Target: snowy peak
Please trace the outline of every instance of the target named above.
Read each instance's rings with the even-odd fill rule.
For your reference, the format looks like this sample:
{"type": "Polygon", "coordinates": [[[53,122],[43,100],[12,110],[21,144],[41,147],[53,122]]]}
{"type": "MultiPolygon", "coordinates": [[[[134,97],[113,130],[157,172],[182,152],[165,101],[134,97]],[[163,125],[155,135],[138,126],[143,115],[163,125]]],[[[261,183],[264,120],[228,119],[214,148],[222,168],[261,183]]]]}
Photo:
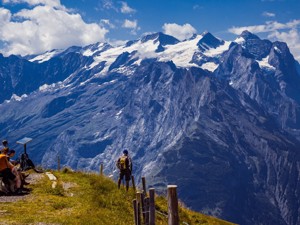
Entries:
{"type": "Polygon", "coordinates": [[[156,33],[155,33],[144,36],[141,40],[142,44],[143,43],[150,41],[153,41],[156,45],[158,42],[158,44],[157,48],[155,52],[161,52],[165,50],[165,47],[163,46],[169,45],[173,45],[178,43],[180,41],[178,40],[172,36],[164,34],[160,32],[156,33]]]}
{"type": "Polygon", "coordinates": [[[234,41],[239,44],[244,48],[247,53],[248,55],[248,53],[256,60],[261,60],[265,58],[269,55],[272,46],[272,42],[268,40],[262,40],[257,36],[253,34],[246,30],[247,31],[243,31],[241,35],[234,41]]]}
{"type": "Polygon", "coordinates": [[[210,33],[209,32],[205,32],[203,35],[202,39],[197,43],[197,47],[198,46],[200,50],[205,51],[211,48],[213,48],[215,49],[220,46],[224,44],[224,41],[219,39],[215,37],[210,33]]]}
{"type": "Polygon", "coordinates": [[[141,41],[142,43],[146,42],[150,40],[154,40],[155,42],[159,42],[160,44],[164,46],[165,45],[171,45],[175,44],[179,42],[180,41],[172,36],[165,34],[161,32],[157,32],[159,33],[155,33],[147,35],[143,37],[142,37],[141,41]]]}
{"type": "Polygon", "coordinates": [[[56,56],[60,54],[63,50],[50,50],[52,51],[48,51],[40,55],[34,55],[23,57],[26,59],[31,62],[42,63],[47,61],[56,56]]]}
{"type": "Polygon", "coordinates": [[[100,53],[105,51],[113,47],[110,44],[106,43],[102,43],[98,42],[98,43],[90,45],[87,46],[83,48],[82,54],[85,56],[94,56],[100,54],[100,53]]]}
{"type": "Polygon", "coordinates": [[[242,32],[239,37],[241,37],[247,41],[248,40],[258,40],[256,39],[260,40],[261,39],[257,36],[253,34],[247,30],[246,30],[242,32]]]}

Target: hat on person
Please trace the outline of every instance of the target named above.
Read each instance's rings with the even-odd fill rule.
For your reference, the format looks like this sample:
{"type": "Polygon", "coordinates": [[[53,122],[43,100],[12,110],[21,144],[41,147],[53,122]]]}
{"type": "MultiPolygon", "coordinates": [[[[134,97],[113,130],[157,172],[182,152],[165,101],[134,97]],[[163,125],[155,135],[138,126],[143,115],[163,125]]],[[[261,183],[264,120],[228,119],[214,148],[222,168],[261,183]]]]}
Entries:
{"type": "Polygon", "coordinates": [[[124,154],[128,155],[128,151],[129,150],[125,149],[123,150],[123,154],[124,154]]]}
{"type": "Polygon", "coordinates": [[[3,140],[2,143],[4,146],[8,144],[8,141],[7,140],[3,140]]]}

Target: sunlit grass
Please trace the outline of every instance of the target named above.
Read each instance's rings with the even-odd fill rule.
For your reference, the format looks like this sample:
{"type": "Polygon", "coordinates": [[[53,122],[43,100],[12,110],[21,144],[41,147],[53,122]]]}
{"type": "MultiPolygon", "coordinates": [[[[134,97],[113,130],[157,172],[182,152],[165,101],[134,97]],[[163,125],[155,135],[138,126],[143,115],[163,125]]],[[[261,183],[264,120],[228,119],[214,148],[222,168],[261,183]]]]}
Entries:
{"type": "MultiPolygon", "coordinates": [[[[61,224],[88,225],[106,225],[110,224],[115,225],[125,225],[134,224],[132,201],[136,196],[133,190],[126,192],[124,188],[119,190],[114,182],[107,177],[79,172],[71,172],[67,169],[62,172],[53,172],[58,179],[58,185],[54,190],[51,186],[51,182],[46,176],[36,184],[31,186],[33,192],[24,200],[11,203],[0,203],[0,215],[1,219],[0,224],[12,224],[16,225],[41,223],[47,225],[61,224]]],[[[231,224],[229,223],[181,208],[180,213],[181,221],[190,224],[231,224]]],[[[156,208],[163,213],[157,213],[157,219],[156,224],[167,224],[167,219],[165,215],[167,211],[167,204],[166,199],[159,196],[156,200],[156,208]]]]}

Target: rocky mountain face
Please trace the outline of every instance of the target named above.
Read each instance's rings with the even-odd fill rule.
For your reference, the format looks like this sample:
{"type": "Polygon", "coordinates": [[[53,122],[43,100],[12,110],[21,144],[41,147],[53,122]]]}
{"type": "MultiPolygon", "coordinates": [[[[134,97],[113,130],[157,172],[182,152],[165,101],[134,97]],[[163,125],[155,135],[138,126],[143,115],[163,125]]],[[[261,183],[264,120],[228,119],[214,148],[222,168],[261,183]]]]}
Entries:
{"type": "Polygon", "coordinates": [[[82,47],[72,47],[66,50],[56,50],[37,56],[20,57],[14,56],[6,57],[0,56],[0,79],[2,90],[0,94],[0,127],[2,137],[9,140],[13,148],[20,152],[22,148],[13,143],[26,136],[34,139],[28,146],[28,151],[33,161],[46,167],[55,167],[59,155],[63,165],[82,170],[98,170],[100,163],[104,164],[106,174],[117,178],[115,162],[124,148],[128,148],[134,163],[134,174],[137,180],[142,176],[146,177],[148,185],[164,193],[167,184],[178,184],[179,197],[187,206],[195,210],[241,224],[262,224],[295,225],[300,223],[300,126],[299,115],[300,95],[299,90],[300,84],[299,63],[295,61],[285,43],[263,40],[245,30],[234,42],[220,40],[207,32],[182,41],[161,33],[151,34],[117,47],[102,43],[82,47]]]}

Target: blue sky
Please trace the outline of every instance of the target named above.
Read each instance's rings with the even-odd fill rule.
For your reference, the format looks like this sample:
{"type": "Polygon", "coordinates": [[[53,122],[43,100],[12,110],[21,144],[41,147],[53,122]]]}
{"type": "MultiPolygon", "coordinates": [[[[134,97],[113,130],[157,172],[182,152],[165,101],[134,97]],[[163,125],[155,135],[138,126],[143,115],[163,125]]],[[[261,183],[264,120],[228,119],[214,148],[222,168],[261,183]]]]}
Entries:
{"type": "Polygon", "coordinates": [[[263,38],[287,42],[295,57],[300,61],[300,0],[129,0],[125,1],[103,0],[1,0],[0,11],[0,52],[7,54],[19,54],[23,55],[39,53],[56,48],[65,48],[72,45],[85,45],[101,41],[109,42],[115,44],[128,40],[138,39],[144,33],[160,31],[174,36],[181,40],[189,37],[195,33],[201,34],[202,32],[207,31],[224,40],[233,40],[242,30],[247,29],[263,38]]]}

